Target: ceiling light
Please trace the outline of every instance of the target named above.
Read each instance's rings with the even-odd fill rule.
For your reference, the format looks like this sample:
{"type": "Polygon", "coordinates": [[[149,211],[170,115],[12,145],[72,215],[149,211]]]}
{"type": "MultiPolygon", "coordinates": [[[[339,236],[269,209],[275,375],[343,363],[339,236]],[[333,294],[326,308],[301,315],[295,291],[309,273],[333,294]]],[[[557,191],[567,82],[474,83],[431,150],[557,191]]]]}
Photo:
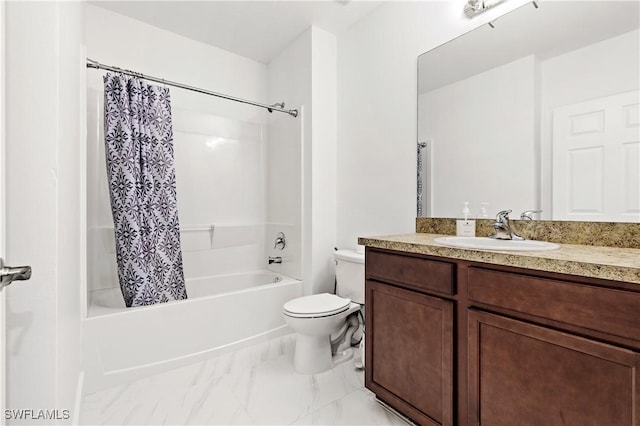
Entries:
{"type": "Polygon", "coordinates": [[[468,0],[464,8],[464,13],[469,17],[473,17],[504,1],[506,0],[468,0]]]}

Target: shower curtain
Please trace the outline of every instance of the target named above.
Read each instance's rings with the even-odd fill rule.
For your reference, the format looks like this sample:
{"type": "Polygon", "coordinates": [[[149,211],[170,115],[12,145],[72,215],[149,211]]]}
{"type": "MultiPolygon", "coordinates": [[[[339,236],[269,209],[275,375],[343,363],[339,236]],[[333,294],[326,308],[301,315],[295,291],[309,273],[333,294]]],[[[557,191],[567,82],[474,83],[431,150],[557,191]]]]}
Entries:
{"type": "Polygon", "coordinates": [[[127,307],[148,305],[186,298],[180,241],[174,160],[172,124],[169,89],[151,85],[138,78],[132,78],[119,74],[108,74],[104,77],[105,109],[105,148],[108,180],[114,225],[119,283],[127,307]]]}

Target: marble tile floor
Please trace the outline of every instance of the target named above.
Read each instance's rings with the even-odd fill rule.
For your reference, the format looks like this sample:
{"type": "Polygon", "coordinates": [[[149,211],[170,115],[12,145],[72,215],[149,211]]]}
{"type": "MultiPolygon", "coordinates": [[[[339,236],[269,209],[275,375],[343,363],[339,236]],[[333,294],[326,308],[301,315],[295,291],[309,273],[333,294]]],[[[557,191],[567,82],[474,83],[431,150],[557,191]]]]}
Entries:
{"type": "Polygon", "coordinates": [[[79,423],[85,425],[277,425],[407,425],[404,421],[381,407],[374,399],[374,395],[364,388],[363,371],[356,370],[351,360],[329,371],[313,375],[299,375],[293,370],[292,363],[295,335],[289,334],[260,344],[248,347],[197,363],[84,396],[79,423]]]}

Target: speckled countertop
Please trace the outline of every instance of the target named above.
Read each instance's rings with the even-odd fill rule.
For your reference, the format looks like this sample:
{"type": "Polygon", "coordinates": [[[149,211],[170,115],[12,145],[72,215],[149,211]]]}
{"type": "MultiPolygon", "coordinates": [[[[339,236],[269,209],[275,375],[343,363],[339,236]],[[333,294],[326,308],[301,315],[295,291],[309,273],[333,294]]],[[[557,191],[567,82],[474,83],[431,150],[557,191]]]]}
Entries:
{"type": "Polygon", "coordinates": [[[560,244],[560,249],[552,251],[540,252],[513,252],[455,248],[436,243],[433,239],[447,235],[423,233],[408,234],[371,237],[360,237],[357,243],[367,246],[413,253],[423,254],[507,266],[511,266],[535,270],[560,273],[640,284],[640,249],[566,244],[560,244]]]}

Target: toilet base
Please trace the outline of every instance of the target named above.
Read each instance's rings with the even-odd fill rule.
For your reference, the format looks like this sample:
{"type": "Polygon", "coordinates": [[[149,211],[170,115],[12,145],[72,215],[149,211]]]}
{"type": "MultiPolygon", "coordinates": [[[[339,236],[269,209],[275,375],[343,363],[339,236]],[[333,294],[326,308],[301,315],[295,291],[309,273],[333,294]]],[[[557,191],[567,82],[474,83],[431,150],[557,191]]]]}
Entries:
{"type": "Polygon", "coordinates": [[[341,363],[345,362],[353,358],[353,348],[349,348],[332,356],[329,336],[313,336],[297,334],[295,348],[293,364],[296,372],[300,374],[314,374],[326,371],[341,363]]]}
{"type": "Polygon", "coordinates": [[[329,340],[329,336],[314,336],[297,334],[296,339],[294,357],[294,367],[295,371],[301,374],[315,374],[332,368],[333,364],[332,360],[331,347],[329,340]]]}
{"type": "Polygon", "coordinates": [[[360,327],[357,318],[352,315],[361,309],[361,305],[352,302],[347,310],[331,316],[306,318],[300,317],[294,317],[284,314],[285,321],[296,333],[296,342],[293,363],[294,370],[301,374],[314,374],[329,370],[339,363],[349,360],[353,357],[353,351],[349,344],[354,333],[354,328],[360,327]],[[356,318],[355,323],[352,318],[356,318]]]}
{"type": "Polygon", "coordinates": [[[350,360],[354,358],[354,348],[349,348],[339,353],[332,356],[332,362],[334,367],[340,364],[350,360]]]}

